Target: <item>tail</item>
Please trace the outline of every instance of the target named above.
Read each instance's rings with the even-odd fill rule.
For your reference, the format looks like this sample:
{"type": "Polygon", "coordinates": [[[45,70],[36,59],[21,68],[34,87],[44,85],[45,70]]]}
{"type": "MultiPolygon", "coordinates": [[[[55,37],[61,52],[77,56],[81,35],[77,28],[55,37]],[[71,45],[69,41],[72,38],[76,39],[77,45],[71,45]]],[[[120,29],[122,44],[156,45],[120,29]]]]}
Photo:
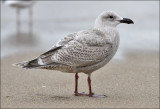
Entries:
{"type": "Polygon", "coordinates": [[[28,69],[35,68],[40,68],[42,66],[38,64],[38,59],[33,59],[35,60],[21,62],[19,63],[13,64],[13,66],[17,66],[28,69]]]}

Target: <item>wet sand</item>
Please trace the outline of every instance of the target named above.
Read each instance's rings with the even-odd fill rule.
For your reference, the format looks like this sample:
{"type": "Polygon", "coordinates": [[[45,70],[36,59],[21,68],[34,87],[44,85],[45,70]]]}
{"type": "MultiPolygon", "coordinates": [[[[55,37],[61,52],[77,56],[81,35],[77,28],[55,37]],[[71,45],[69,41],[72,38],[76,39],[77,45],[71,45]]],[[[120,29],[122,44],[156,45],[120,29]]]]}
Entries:
{"type": "MultiPolygon", "coordinates": [[[[32,55],[28,53],[24,55],[20,54],[8,57],[3,58],[1,61],[1,107],[4,108],[158,108],[159,106],[159,57],[158,53],[141,52],[137,51],[136,53],[129,53],[126,55],[124,60],[118,60],[114,59],[108,64],[104,67],[96,71],[92,75],[92,84],[93,92],[96,94],[106,95],[106,98],[97,98],[93,97],[81,96],[76,97],[73,95],[74,89],[74,74],[62,73],[57,71],[41,70],[36,69],[28,70],[22,69],[18,67],[13,67],[12,64],[18,62],[31,59],[37,56],[42,53],[32,53],[32,55]]],[[[87,75],[81,73],[79,76],[79,92],[88,92],[87,75]]]]}

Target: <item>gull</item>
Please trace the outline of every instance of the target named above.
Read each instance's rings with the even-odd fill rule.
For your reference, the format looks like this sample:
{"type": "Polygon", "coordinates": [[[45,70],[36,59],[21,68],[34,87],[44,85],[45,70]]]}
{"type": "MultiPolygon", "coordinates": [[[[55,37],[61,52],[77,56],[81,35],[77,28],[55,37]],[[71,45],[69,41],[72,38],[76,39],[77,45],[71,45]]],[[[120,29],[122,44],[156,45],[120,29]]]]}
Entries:
{"type": "Polygon", "coordinates": [[[13,65],[21,66],[19,67],[30,69],[34,68],[41,69],[56,70],[69,73],[75,73],[75,90],[74,92],[75,96],[84,95],[86,95],[90,97],[97,96],[92,92],[91,85],[91,76],[92,72],[93,72],[107,64],[112,58],[115,54],[118,48],[119,44],[119,34],[117,29],[116,28],[117,25],[121,23],[133,24],[134,23],[131,19],[125,18],[123,18],[114,12],[112,11],[103,11],[96,19],[95,24],[93,29],[80,31],[72,34],[67,35],[58,42],[48,51],[42,54],[36,58],[30,61],[27,61],[15,64],[13,65]],[[78,93],[78,73],[82,73],[80,72],[87,74],[88,78],[89,94],[82,93],[78,93]]]}
{"type": "Polygon", "coordinates": [[[32,35],[32,31],[33,21],[32,23],[33,17],[32,19],[33,14],[32,7],[34,3],[34,1],[30,0],[3,0],[4,4],[10,6],[14,8],[16,8],[16,12],[17,26],[17,35],[19,38],[20,34],[20,28],[21,24],[20,19],[20,10],[22,9],[29,8],[29,35],[32,35]]]}

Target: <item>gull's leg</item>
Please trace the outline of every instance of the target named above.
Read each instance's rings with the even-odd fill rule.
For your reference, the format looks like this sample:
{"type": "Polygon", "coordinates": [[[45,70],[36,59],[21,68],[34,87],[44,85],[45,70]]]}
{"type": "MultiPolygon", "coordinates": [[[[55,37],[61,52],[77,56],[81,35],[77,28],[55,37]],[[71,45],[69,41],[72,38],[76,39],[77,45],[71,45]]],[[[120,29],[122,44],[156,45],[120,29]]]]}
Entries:
{"type": "Polygon", "coordinates": [[[77,72],[75,75],[75,92],[74,90],[75,96],[88,96],[88,94],[84,93],[85,92],[79,93],[78,92],[78,79],[79,77],[77,72]]]}
{"type": "Polygon", "coordinates": [[[92,93],[91,84],[91,82],[90,75],[88,77],[88,81],[89,91],[89,95],[91,98],[93,94],[94,96],[94,93],[92,93]]]}
{"type": "Polygon", "coordinates": [[[78,77],[79,79],[78,74],[77,72],[75,75],[75,92],[74,90],[75,96],[83,96],[96,97],[108,97],[104,95],[94,95],[94,94],[91,89],[91,83],[90,74],[88,77],[88,82],[89,90],[89,94],[84,93],[86,92],[78,93],[78,77]]]}
{"type": "Polygon", "coordinates": [[[91,87],[91,83],[90,74],[88,76],[88,80],[89,92],[88,96],[91,97],[101,97],[99,98],[108,97],[105,95],[95,95],[92,91],[91,87]]]}
{"type": "Polygon", "coordinates": [[[77,72],[75,75],[75,92],[74,90],[75,96],[76,96],[80,95],[78,93],[78,77],[79,79],[78,74],[77,72]]]}
{"type": "Polygon", "coordinates": [[[84,93],[85,92],[79,93],[78,92],[78,79],[79,77],[77,72],[75,75],[75,92],[74,90],[75,96],[88,96],[88,94],[84,93]]]}
{"type": "Polygon", "coordinates": [[[78,74],[77,72],[75,75],[75,92],[74,90],[75,96],[84,96],[97,97],[107,97],[104,95],[94,95],[94,94],[91,89],[91,83],[90,74],[88,77],[88,82],[89,90],[89,94],[83,93],[85,92],[79,93],[78,92],[78,77],[79,79],[78,74]]]}
{"type": "Polygon", "coordinates": [[[21,36],[20,35],[20,29],[21,25],[20,18],[20,9],[18,7],[16,11],[18,11],[16,13],[17,25],[17,37],[21,36]]]}
{"type": "Polygon", "coordinates": [[[33,28],[33,14],[32,5],[29,9],[29,36],[32,36],[33,28]]]}

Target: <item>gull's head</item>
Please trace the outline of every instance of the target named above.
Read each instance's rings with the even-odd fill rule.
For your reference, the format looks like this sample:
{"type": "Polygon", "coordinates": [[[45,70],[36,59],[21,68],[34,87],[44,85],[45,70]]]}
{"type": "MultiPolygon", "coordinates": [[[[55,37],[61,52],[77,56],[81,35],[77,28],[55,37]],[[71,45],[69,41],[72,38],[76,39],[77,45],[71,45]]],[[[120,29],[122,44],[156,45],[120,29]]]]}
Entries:
{"type": "Polygon", "coordinates": [[[104,11],[106,12],[102,12],[97,18],[95,22],[95,28],[98,28],[103,27],[101,28],[106,27],[115,27],[119,24],[122,23],[133,24],[134,23],[131,19],[125,18],[124,18],[120,16],[116,13],[112,11],[104,11]]]}

